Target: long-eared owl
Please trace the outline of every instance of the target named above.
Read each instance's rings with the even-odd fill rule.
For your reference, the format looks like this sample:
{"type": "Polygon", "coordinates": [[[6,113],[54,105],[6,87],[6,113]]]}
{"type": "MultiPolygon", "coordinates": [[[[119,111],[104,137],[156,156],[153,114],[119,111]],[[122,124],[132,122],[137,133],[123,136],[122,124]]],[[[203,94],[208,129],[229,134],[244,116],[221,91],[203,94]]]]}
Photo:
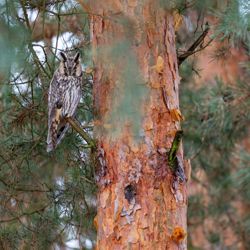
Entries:
{"type": "Polygon", "coordinates": [[[60,53],[61,59],[60,66],[55,72],[52,80],[50,84],[48,96],[48,123],[47,152],[49,152],[57,147],[64,137],[69,127],[69,123],[67,122],[65,118],[72,118],[74,117],[79,103],[81,98],[82,88],[82,71],[80,61],[80,55],[79,51],[74,57],[68,57],[62,52],[60,53]]]}

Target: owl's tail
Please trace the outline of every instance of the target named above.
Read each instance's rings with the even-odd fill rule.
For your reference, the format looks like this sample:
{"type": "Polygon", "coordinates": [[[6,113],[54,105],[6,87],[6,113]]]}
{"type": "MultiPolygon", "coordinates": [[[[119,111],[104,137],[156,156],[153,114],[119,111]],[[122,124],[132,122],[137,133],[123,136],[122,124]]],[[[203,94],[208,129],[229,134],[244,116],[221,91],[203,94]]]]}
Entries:
{"type": "Polygon", "coordinates": [[[54,136],[52,136],[53,132],[52,133],[52,128],[49,132],[47,142],[48,143],[47,148],[47,152],[49,152],[53,150],[58,146],[64,137],[65,136],[70,124],[64,120],[62,122],[61,120],[58,127],[57,134],[54,136]]]}

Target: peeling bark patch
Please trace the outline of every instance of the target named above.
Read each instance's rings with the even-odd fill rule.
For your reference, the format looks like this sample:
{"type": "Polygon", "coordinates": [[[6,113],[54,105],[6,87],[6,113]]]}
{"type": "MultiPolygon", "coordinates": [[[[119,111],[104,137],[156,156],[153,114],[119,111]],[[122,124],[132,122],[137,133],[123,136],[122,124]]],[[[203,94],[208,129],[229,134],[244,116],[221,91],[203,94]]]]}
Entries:
{"type": "Polygon", "coordinates": [[[191,165],[190,158],[189,160],[185,160],[184,163],[184,168],[185,180],[188,181],[190,179],[191,175],[191,169],[192,171],[191,165]]]}
{"type": "Polygon", "coordinates": [[[149,148],[146,154],[148,155],[152,155],[150,154],[154,153],[154,145],[152,140],[151,140],[147,137],[145,137],[145,141],[149,147],[149,148]]]}
{"type": "Polygon", "coordinates": [[[158,56],[157,60],[156,65],[152,66],[151,68],[155,70],[157,70],[155,71],[159,74],[162,74],[164,70],[164,59],[160,56],[158,56]]]}
{"type": "Polygon", "coordinates": [[[178,226],[177,225],[174,229],[174,234],[170,237],[178,243],[181,243],[184,239],[187,234],[188,233],[184,233],[184,229],[178,226]]]}
{"type": "Polygon", "coordinates": [[[106,172],[107,164],[106,166],[105,155],[105,151],[100,147],[98,147],[97,152],[96,160],[98,161],[100,165],[99,164],[99,169],[97,169],[95,179],[96,177],[96,181],[99,182],[100,178],[104,176],[105,176],[106,172]]]}
{"type": "Polygon", "coordinates": [[[167,177],[172,175],[172,174],[169,168],[167,168],[168,162],[167,157],[158,153],[156,159],[156,166],[154,166],[155,174],[154,178],[154,182],[153,187],[156,189],[160,188],[160,183],[166,181],[170,177],[167,177]]]}
{"type": "Polygon", "coordinates": [[[164,103],[169,111],[170,111],[170,106],[168,100],[167,94],[165,88],[162,87],[163,99],[164,103]]]}
{"type": "Polygon", "coordinates": [[[179,156],[177,156],[174,162],[174,174],[179,181],[183,183],[185,179],[184,171],[183,169],[183,165],[182,158],[179,156]]]}
{"type": "Polygon", "coordinates": [[[120,213],[120,214],[123,218],[124,215],[127,222],[127,224],[131,225],[131,222],[134,221],[135,221],[135,215],[137,210],[141,210],[141,208],[142,208],[140,204],[136,204],[135,197],[134,197],[131,202],[130,204],[129,202],[129,206],[130,207],[126,208],[125,203],[122,210],[120,213]]]}
{"type": "Polygon", "coordinates": [[[158,149],[158,153],[160,153],[162,155],[167,156],[168,151],[169,152],[166,148],[162,147],[163,148],[158,149]]]}
{"type": "Polygon", "coordinates": [[[94,219],[94,225],[98,231],[98,219],[97,214],[94,219]]]}
{"type": "Polygon", "coordinates": [[[130,200],[134,198],[136,195],[136,188],[134,186],[130,185],[129,185],[125,187],[124,192],[125,197],[128,201],[130,204],[130,200]]]}
{"type": "Polygon", "coordinates": [[[130,182],[134,183],[138,183],[139,179],[141,175],[141,173],[139,171],[135,170],[136,171],[132,171],[129,176],[128,179],[129,182],[132,183],[130,182]]]}
{"type": "Polygon", "coordinates": [[[128,154],[130,153],[130,147],[129,147],[125,145],[122,147],[122,151],[128,154]]]}
{"type": "Polygon", "coordinates": [[[174,109],[171,110],[171,116],[173,120],[180,122],[180,120],[181,120],[185,121],[185,117],[181,114],[180,110],[174,108],[174,109]]]}

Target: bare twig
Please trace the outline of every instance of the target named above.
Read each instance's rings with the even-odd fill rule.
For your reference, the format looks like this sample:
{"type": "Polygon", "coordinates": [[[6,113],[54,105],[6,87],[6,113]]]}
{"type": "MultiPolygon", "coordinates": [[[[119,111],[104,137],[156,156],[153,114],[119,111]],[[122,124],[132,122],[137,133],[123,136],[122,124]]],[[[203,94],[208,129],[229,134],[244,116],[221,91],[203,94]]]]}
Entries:
{"type": "MultiPolygon", "coordinates": [[[[211,27],[207,27],[197,40],[193,43],[191,47],[184,53],[178,57],[178,66],[180,66],[187,58],[188,57],[193,54],[205,49],[213,40],[214,39],[210,39],[210,41],[203,47],[202,48],[195,51],[194,51],[204,40],[210,29],[210,28],[211,27]]],[[[208,26],[208,22],[205,24],[208,26]]]]}
{"type": "Polygon", "coordinates": [[[93,184],[95,183],[91,181],[84,177],[80,176],[79,177],[92,184],[93,184]]]}

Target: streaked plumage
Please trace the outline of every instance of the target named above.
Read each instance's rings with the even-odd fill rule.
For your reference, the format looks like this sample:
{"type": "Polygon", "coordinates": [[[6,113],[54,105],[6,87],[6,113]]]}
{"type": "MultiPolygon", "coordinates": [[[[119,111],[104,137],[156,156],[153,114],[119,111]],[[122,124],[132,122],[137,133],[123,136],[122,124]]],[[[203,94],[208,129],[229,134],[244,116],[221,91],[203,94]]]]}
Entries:
{"type": "Polygon", "coordinates": [[[69,123],[64,119],[65,117],[70,118],[74,118],[81,97],[82,89],[82,71],[80,61],[80,53],[78,52],[73,59],[73,57],[68,57],[63,53],[61,51],[61,62],[59,68],[55,72],[52,80],[50,84],[48,96],[48,108],[49,112],[48,123],[47,152],[49,152],[57,147],[64,137],[69,127],[69,123]]]}

